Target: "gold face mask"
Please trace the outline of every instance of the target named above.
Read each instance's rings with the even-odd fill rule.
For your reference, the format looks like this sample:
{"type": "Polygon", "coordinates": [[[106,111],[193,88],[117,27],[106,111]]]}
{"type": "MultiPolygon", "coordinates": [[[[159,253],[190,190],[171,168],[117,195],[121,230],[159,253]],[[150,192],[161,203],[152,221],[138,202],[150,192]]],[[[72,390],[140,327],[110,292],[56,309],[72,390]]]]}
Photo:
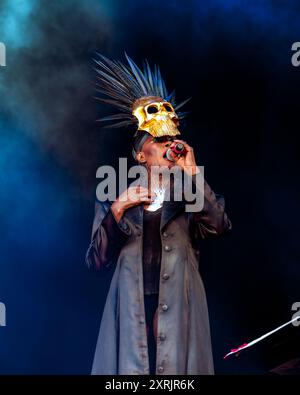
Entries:
{"type": "Polygon", "coordinates": [[[164,100],[160,97],[152,96],[144,97],[137,99],[133,106],[133,111],[132,113],[138,120],[139,125],[138,130],[142,130],[146,131],[155,137],[159,137],[167,135],[171,136],[175,136],[180,134],[178,127],[179,123],[179,119],[171,103],[164,100]]]}

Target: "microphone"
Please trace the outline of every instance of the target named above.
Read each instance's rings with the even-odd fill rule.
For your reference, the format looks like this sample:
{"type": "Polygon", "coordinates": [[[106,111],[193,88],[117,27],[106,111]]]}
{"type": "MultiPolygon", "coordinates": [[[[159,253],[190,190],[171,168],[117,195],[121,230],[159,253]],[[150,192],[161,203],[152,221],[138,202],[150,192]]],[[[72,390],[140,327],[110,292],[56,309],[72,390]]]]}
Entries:
{"type": "Polygon", "coordinates": [[[184,145],[181,143],[177,143],[175,144],[173,146],[173,144],[166,150],[163,156],[166,159],[170,161],[175,162],[175,158],[180,156],[186,152],[184,145]]]}

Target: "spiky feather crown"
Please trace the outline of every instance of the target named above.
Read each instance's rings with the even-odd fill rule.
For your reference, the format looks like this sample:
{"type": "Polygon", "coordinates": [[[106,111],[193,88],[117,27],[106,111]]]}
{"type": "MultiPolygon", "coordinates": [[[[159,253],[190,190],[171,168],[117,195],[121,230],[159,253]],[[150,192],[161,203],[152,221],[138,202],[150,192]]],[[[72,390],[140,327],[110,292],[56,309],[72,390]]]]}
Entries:
{"type": "Polygon", "coordinates": [[[143,72],[125,52],[125,54],[129,66],[128,66],[119,61],[114,61],[107,58],[104,55],[97,53],[100,59],[93,59],[100,68],[95,68],[98,75],[97,91],[108,98],[96,97],[100,101],[111,105],[119,109],[119,113],[101,118],[99,121],[110,121],[114,122],[105,126],[106,127],[113,128],[132,125],[136,125],[137,121],[136,117],[132,115],[132,111],[135,101],[143,97],[152,96],[158,96],[172,104],[180,120],[188,113],[176,111],[191,99],[189,98],[176,106],[175,99],[175,90],[170,94],[168,94],[165,84],[161,76],[159,66],[155,65],[153,72],[145,59],[143,72]]]}

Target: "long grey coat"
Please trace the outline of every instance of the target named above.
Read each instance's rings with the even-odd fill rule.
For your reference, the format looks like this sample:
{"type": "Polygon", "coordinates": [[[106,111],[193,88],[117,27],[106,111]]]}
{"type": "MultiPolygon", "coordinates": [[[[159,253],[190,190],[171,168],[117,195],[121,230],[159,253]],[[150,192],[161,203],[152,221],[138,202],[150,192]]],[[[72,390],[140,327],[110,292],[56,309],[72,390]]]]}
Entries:
{"type": "MultiPolygon", "coordinates": [[[[184,202],[165,201],[163,205],[160,230],[162,245],[161,272],[159,294],[157,355],[156,374],[165,375],[197,375],[214,373],[207,305],[204,287],[198,269],[199,239],[219,235],[231,229],[231,223],[224,211],[224,197],[214,193],[208,184],[204,180],[204,209],[197,213],[186,213],[184,207],[184,202]]],[[[149,368],[143,292],[142,247],[143,223],[143,204],[128,209],[118,225],[114,220],[103,221],[110,209],[110,202],[101,202],[97,201],[91,243],[87,253],[86,260],[88,265],[103,270],[113,266],[114,272],[104,309],[93,363],[92,374],[109,375],[142,375],[149,374],[149,368]]]]}

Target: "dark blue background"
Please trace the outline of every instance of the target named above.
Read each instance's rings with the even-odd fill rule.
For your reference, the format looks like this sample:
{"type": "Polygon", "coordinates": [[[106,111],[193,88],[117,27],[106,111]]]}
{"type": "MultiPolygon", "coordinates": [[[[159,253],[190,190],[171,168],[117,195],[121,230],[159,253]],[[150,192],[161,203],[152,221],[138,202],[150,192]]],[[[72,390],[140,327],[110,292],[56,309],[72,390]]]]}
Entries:
{"type": "Polygon", "coordinates": [[[101,131],[96,119],[107,110],[93,99],[95,78],[92,59],[96,50],[112,58],[124,59],[124,49],[139,65],[146,56],[150,62],[159,64],[169,90],[176,88],[178,101],[193,96],[187,109],[192,111],[182,130],[184,137],[195,149],[198,164],[205,166],[206,178],[214,191],[225,195],[227,212],[234,224],[231,236],[203,243],[201,270],[206,286],[210,313],[216,373],[263,373],[292,357],[299,356],[299,329],[292,327],[237,358],[223,361],[222,357],[231,348],[259,336],[292,317],[291,305],[300,300],[299,291],[299,169],[298,132],[300,69],[291,65],[291,44],[300,40],[298,1],[171,1],[90,0],[56,1],[34,1],[2,0],[0,7],[0,38],[7,46],[7,67],[0,67],[0,175],[0,221],[1,225],[0,264],[0,299],[7,307],[7,327],[0,327],[0,374],[89,374],[110,276],[103,277],[88,271],[83,260],[89,243],[93,217],[97,167],[102,164],[115,164],[119,156],[126,157],[130,151],[130,134],[124,130],[101,131]]]}

